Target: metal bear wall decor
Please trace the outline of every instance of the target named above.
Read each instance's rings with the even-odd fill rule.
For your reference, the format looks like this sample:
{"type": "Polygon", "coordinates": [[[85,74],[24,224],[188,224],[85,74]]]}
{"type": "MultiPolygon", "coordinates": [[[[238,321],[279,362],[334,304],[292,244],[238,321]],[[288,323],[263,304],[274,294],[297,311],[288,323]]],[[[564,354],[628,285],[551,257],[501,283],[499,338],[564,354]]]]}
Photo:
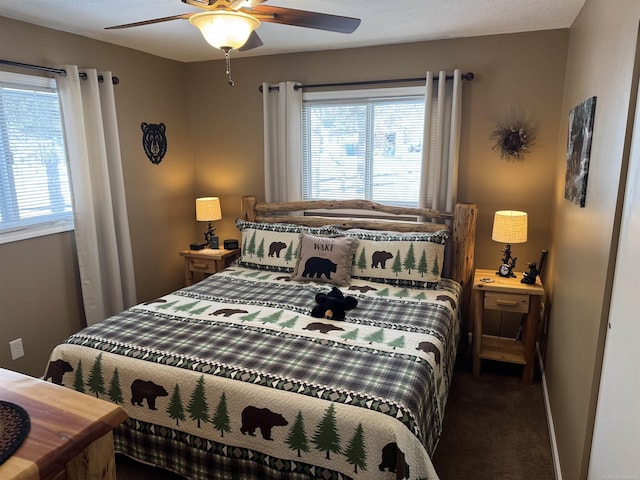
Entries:
{"type": "Polygon", "coordinates": [[[156,124],[149,124],[145,122],[141,122],[141,128],[143,133],[142,138],[142,142],[145,153],[153,165],[154,164],[159,164],[166,153],[167,149],[166,127],[164,123],[156,124]]]}

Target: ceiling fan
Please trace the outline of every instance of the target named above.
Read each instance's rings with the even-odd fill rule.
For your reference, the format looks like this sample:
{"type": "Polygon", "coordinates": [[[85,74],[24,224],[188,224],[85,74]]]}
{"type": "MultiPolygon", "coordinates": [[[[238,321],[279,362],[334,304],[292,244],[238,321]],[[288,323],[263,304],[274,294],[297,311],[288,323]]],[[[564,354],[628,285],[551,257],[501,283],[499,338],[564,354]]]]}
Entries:
{"type": "Polygon", "coordinates": [[[129,28],[175,20],[187,20],[199,29],[207,42],[213,46],[225,51],[227,82],[230,86],[234,85],[230,72],[230,57],[229,52],[233,49],[244,51],[262,46],[263,42],[255,31],[262,22],[268,22],[309,28],[348,34],[354,32],[360,24],[361,20],[357,18],[263,5],[267,0],[180,0],[184,3],[205,10],[204,12],[194,12],[107,27],[106,30],[129,28]]]}

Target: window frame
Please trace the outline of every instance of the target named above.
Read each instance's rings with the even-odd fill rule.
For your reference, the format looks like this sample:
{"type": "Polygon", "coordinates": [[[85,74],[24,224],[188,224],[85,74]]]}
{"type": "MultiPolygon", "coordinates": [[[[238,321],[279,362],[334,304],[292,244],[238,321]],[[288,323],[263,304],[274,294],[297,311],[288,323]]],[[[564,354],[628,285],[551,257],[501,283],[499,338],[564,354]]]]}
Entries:
{"type": "MultiPolygon", "coordinates": [[[[356,89],[336,90],[316,92],[302,92],[302,110],[301,115],[304,110],[305,104],[311,102],[320,104],[324,102],[328,103],[335,102],[344,102],[346,106],[349,101],[360,102],[370,100],[375,101],[386,98],[400,98],[402,97],[413,98],[419,97],[426,101],[426,89],[424,85],[418,86],[409,86],[377,88],[356,89]]],[[[304,173],[308,166],[310,156],[307,150],[308,146],[305,141],[305,136],[301,131],[301,181],[303,185],[302,192],[303,200],[313,200],[313,198],[307,198],[306,195],[308,189],[306,184],[309,180],[304,173]]],[[[418,192],[418,197],[413,207],[418,207],[420,203],[420,192],[418,192]]],[[[364,189],[369,190],[373,187],[365,181],[364,189]]],[[[421,164],[421,175],[424,175],[424,161],[421,164]]],[[[368,161],[366,170],[371,170],[368,161]]],[[[369,199],[365,193],[364,199],[369,199]]]]}
{"type": "MultiPolygon", "coordinates": [[[[52,215],[32,222],[27,220],[17,226],[3,227],[0,222],[0,244],[2,244],[74,230],[73,205],[73,200],[71,200],[71,211],[56,216],[52,215]]],[[[56,93],[60,112],[60,129],[62,133],[62,144],[64,151],[65,161],[67,165],[67,177],[69,184],[69,190],[71,194],[71,174],[69,168],[66,142],[64,136],[64,127],[62,123],[62,114],[56,79],[49,77],[16,73],[4,71],[0,71],[0,85],[4,87],[14,87],[20,89],[56,93]]],[[[8,186],[15,189],[15,183],[8,186]]],[[[7,168],[5,163],[0,168],[7,168]]],[[[0,197],[2,203],[5,199],[0,197]]]]}

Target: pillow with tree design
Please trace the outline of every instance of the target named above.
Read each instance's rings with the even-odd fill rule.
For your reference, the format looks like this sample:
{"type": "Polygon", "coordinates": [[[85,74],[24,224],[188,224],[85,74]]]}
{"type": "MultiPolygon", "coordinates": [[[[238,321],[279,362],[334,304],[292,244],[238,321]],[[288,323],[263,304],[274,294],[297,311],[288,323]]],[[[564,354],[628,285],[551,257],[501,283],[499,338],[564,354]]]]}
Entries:
{"type": "Polygon", "coordinates": [[[291,224],[279,223],[263,223],[249,222],[238,218],[235,225],[242,234],[241,247],[241,256],[237,264],[247,267],[264,270],[285,272],[289,273],[293,272],[297,263],[300,238],[301,232],[320,236],[330,236],[338,234],[336,227],[330,226],[317,228],[291,224]]]}
{"type": "Polygon", "coordinates": [[[444,261],[445,246],[449,233],[445,230],[432,233],[412,232],[407,233],[358,229],[342,230],[343,235],[359,238],[359,243],[354,256],[351,277],[356,278],[395,285],[419,288],[437,288],[441,279],[444,261]]]}

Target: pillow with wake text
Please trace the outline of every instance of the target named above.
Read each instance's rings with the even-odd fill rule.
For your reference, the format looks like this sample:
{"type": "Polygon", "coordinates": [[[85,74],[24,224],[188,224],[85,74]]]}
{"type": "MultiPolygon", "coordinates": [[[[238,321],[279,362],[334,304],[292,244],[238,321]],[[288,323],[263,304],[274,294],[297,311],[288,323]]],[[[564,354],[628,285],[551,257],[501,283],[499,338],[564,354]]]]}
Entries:
{"type": "Polygon", "coordinates": [[[348,285],[350,281],[352,260],[358,243],[357,238],[343,236],[323,237],[306,234],[301,234],[296,268],[291,278],[300,281],[315,281],[344,286],[348,285]]]}

